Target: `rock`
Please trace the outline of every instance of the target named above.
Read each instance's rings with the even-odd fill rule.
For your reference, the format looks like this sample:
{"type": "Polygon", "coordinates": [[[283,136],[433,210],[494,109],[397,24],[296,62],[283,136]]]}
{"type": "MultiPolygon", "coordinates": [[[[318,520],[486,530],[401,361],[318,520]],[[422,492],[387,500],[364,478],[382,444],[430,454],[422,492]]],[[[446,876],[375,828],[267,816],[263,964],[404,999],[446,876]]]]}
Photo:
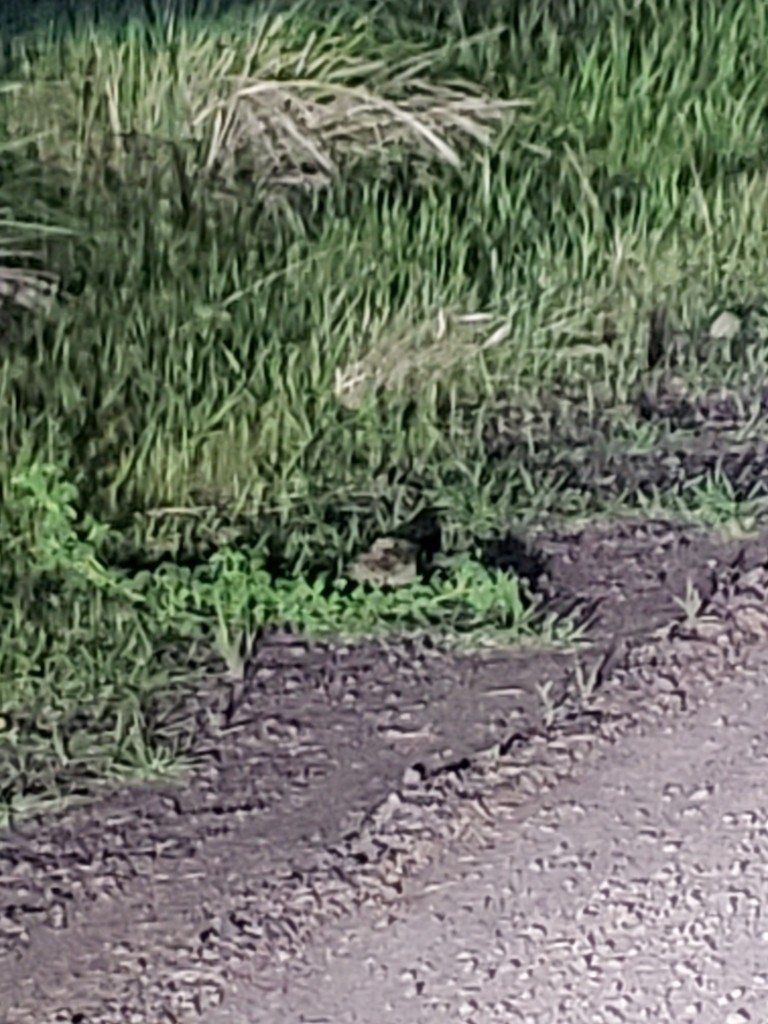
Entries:
{"type": "Polygon", "coordinates": [[[709,339],[723,341],[729,341],[736,337],[740,331],[742,326],[740,318],[734,314],[728,311],[723,311],[711,322],[708,332],[709,339]]]}

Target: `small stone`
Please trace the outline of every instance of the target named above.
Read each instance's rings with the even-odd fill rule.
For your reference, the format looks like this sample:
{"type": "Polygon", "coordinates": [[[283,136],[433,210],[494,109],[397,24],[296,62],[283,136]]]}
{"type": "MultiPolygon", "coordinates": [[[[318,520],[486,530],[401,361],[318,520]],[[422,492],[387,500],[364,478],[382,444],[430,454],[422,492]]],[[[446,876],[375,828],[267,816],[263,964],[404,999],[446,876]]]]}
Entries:
{"type": "Polygon", "coordinates": [[[708,335],[712,340],[729,341],[736,337],[741,329],[741,319],[734,314],[728,311],[722,311],[712,322],[709,328],[708,335]]]}
{"type": "Polygon", "coordinates": [[[421,785],[425,774],[417,768],[412,766],[409,766],[404,770],[402,780],[403,788],[408,789],[412,789],[421,785]]]}

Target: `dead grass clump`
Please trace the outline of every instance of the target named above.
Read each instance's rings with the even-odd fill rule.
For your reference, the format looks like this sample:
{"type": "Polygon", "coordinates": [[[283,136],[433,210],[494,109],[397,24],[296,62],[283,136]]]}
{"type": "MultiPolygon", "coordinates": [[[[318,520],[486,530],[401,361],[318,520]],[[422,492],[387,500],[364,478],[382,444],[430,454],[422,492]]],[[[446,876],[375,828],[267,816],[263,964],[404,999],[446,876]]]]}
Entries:
{"type": "Polygon", "coordinates": [[[394,81],[391,91],[402,95],[388,96],[386,90],[308,80],[253,80],[236,84],[227,94],[205,103],[193,120],[193,128],[207,135],[206,170],[220,172],[249,169],[254,178],[287,184],[326,183],[338,174],[341,162],[376,157],[386,163],[396,159],[406,149],[415,150],[426,159],[460,167],[462,144],[486,146],[518,103],[486,97],[465,87],[435,85],[422,80],[394,81]]]}

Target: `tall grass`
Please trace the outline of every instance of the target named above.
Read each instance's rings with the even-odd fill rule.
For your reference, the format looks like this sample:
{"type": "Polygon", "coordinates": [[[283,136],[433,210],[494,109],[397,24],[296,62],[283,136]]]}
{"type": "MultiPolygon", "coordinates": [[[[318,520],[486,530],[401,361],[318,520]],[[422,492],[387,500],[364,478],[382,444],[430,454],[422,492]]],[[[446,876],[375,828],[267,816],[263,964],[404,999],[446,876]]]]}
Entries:
{"type": "Polygon", "coordinates": [[[405,43],[390,20],[314,19],[310,8],[254,20],[249,30],[174,22],[151,32],[134,22],[115,35],[97,32],[60,39],[15,63],[23,89],[4,96],[7,129],[35,135],[34,154],[49,175],[67,182],[83,228],[80,239],[50,252],[78,300],[63,303],[24,357],[35,377],[56,382],[42,419],[15,417],[2,425],[7,441],[20,433],[81,477],[91,467],[87,489],[109,516],[134,508],[198,504],[201,494],[256,509],[297,503],[345,480],[366,487],[371,468],[414,461],[443,466],[456,445],[443,411],[456,402],[481,408],[494,380],[510,392],[542,392],[564,381],[584,381],[624,396],[642,368],[648,314],[662,302],[684,321],[703,316],[707,303],[757,292],[766,214],[761,165],[766,88],[761,29],[739,3],[719,7],[658,5],[655,16],[611,13],[605,30],[580,43],[552,27],[545,46],[487,31],[475,39],[457,36],[431,48],[405,43]],[[363,458],[347,438],[361,431],[372,448],[363,458]],[[400,419],[416,397],[420,414],[405,432],[400,419]],[[610,320],[619,339],[609,348],[602,332],[610,320]]]}

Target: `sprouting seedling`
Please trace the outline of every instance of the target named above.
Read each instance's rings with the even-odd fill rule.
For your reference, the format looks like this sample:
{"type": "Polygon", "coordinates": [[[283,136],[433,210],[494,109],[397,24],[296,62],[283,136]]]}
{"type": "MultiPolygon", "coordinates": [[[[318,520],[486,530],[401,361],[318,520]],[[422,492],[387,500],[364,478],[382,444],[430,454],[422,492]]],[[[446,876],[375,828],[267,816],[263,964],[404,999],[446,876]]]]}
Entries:
{"type": "Polygon", "coordinates": [[[601,664],[598,660],[587,673],[582,662],[577,659],[574,675],[575,680],[581,702],[586,703],[592,698],[600,683],[601,669],[601,664]]]}
{"type": "Polygon", "coordinates": [[[233,636],[226,626],[219,625],[216,631],[216,648],[218,652],[225,661],[228,675],[239,679],[245,673],[245,658],[243,636],[233,636]]]}
{"type": "Polygon", "coordinates": [[[554,685],[554,681],[550,679],[543,683],[537,684],[537,689],[543,705],[543,716],[544,722],[547,728],[551,728],[555,721],[556,713],[557,708],[551,694],[552,689],[554,685]]]}
{"type": "Polygon", "coordinates": [[[700,592],[689,577],[686,584],[686,590],[685,595],[681,598],[674,598],[675,602],[682,610],[685,616],[685,621],[686,625],[692,625],[700,615],[704,605],[704,601],[700,592]]]}
{"type": "Polygon", "coordinates": [[[250,662],[254,655],[262,635],[262,629],[253,624],[241,629],[231,630],[222,619],[216,628],[215,641],[216,649],[225,662],[228,676],[237,679],[244,679],[250,662]]]}

